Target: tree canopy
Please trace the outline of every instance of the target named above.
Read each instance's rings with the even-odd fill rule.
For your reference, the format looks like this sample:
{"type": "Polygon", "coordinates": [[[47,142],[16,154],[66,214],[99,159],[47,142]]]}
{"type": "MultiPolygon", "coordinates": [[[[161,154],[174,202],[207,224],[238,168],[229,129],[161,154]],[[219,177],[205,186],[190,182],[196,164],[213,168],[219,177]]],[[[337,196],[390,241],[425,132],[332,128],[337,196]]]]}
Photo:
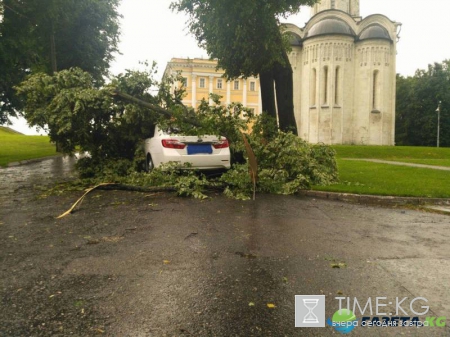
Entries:
{"type": "Polygon", "coordinates": [[[13,87],[21,82],[31,73],[43,72],[50,74],[58,70],[68,69],[72,67],[78,67],[90,73],[97,82],[101,83],[108,71],[109,65],[118,49],[119,35],[119,20],[120,16],[117,10],[120,0],[1,0],[0,5],[3,13],[3,19],[0,24],[0,70],[2,74],[0,81],[0,123],[5,123],[7,114],[15,115],[15,111],[23,106],[15,94],[13,87]]]}
{"type": "Polygon", "coordinates": [[[230,79],[238,77],[260,76],[263,110],[275,117],[278,109],[278,117],[281,129],[286,130],[291,129],[296,130],[293,108],[293,96],[292,71],[287,54],[289,45],[280,28],[280,17],[297,13],[302,5],[313,5],[316,0],[249,0],[245,1],[237,0],[179,0],[171,4],[173,9],[187,13],[190,18],[188,22],[189,28],[201,47],[205,48],[210,58],[218,58],[218,66],[225,70],[225,75],[230,79]],[[276,101],[275,99],[274,82],[276,87],[276,101]]]}
{"type": "Polygon", "coordinates": [[[441,116],[440,125],[440,146],[450,146],[450,60],[446,60],[441,63],[436,63],[429,65],[427,70],[417,70],[414,76],[410,77],[397,76],[396,122],[396,144],[401,145],[424,146],[436,146],[437,142],[437,129],[438,115],[436,111],[440,101],[441,116]]]}

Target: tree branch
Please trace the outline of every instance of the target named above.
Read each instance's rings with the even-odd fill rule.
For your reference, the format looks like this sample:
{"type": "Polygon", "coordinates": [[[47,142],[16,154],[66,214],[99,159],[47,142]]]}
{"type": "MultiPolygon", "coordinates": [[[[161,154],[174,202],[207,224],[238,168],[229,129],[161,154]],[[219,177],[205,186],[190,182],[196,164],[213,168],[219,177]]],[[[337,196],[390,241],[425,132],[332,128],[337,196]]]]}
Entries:
{"type": "MultiPolygon", "coordinates": [[[[161,107],[148,102],[142,100],[131,95],[115,90],[113,94],[118,96],[124,99],[142,106],[152,110],[168,118],[177,117],[169,110],[161,107]]],[[[191,119],[186,118],[182,118],[182,121],[197,127],[198,127],[202,126],[196,121],[191,119]]]]}

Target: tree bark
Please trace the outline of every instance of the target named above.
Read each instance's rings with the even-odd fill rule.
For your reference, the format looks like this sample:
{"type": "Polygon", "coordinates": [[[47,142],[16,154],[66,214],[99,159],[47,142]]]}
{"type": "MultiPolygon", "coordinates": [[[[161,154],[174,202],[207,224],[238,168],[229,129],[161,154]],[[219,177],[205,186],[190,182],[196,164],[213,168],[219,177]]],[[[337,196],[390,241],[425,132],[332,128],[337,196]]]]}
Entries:
{"type": "Polygon", "coordinates": [[[51,24],[50,41],[50,52],[51,70],[51,74],[54,75],[57,71],[57,61],[56,52],[55,33],[53,19],[52,20],[51,24]]]}
{"type": "Polygon", "coordinates": [[[260,83],[261,91],[262,107],[263,113],[267,113],[267,114],[275,119],[277,118],[277,114],[275,98],[274,82],[273,71],[266,71],[260,73],[260,83]]]}
{"type": "Polygon", "coordinates": [[[284,64],[276,63],[274,67],[274,74],[273,74],[275,83],[276,97],[279,125],[280,130],[284,132],[291,132],[298,136],[297,126],[295,118],[293,96],[293,72],[286,51],[283,56],[285,60],[284,64]]]}

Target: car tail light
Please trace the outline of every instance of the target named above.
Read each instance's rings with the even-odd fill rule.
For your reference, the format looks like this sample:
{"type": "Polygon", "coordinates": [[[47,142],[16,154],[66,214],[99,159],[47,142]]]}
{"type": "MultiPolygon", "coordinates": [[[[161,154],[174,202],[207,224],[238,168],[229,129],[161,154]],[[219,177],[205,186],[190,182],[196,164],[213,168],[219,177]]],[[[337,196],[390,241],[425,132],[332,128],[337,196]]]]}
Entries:
{"type": "Polygon", "coordinates": [[[162,142],[163,147],[167,148],[178,149],[184,149],[186,146],[187,145],[183,143],[178,140],[174,139],[163,139],[162,142]]]}
{"type": "Polygon", "coordinates": [[[229,147],[229,143],[227,139],[225,138],[224,138],[213,144],[213,147],[216,149],[227,148],[229,147]]]}

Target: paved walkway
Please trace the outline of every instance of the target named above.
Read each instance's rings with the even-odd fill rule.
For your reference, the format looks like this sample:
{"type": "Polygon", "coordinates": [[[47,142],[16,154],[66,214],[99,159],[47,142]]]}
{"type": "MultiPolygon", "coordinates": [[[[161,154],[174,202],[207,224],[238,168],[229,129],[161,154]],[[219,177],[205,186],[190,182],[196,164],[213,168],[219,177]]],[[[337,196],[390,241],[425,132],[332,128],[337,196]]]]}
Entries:
{"type": "Polygon", "coordinates": [[[407,166],[421,168],[433,169],[437,170],[450,171],[450,167],[439,166],[422,164],[411,163],[394,161],[382,160],[377,159],[359,158],[342,158],[343,160],[356,161],[363,161],[379,163],[401,166],[407,166]]]}

